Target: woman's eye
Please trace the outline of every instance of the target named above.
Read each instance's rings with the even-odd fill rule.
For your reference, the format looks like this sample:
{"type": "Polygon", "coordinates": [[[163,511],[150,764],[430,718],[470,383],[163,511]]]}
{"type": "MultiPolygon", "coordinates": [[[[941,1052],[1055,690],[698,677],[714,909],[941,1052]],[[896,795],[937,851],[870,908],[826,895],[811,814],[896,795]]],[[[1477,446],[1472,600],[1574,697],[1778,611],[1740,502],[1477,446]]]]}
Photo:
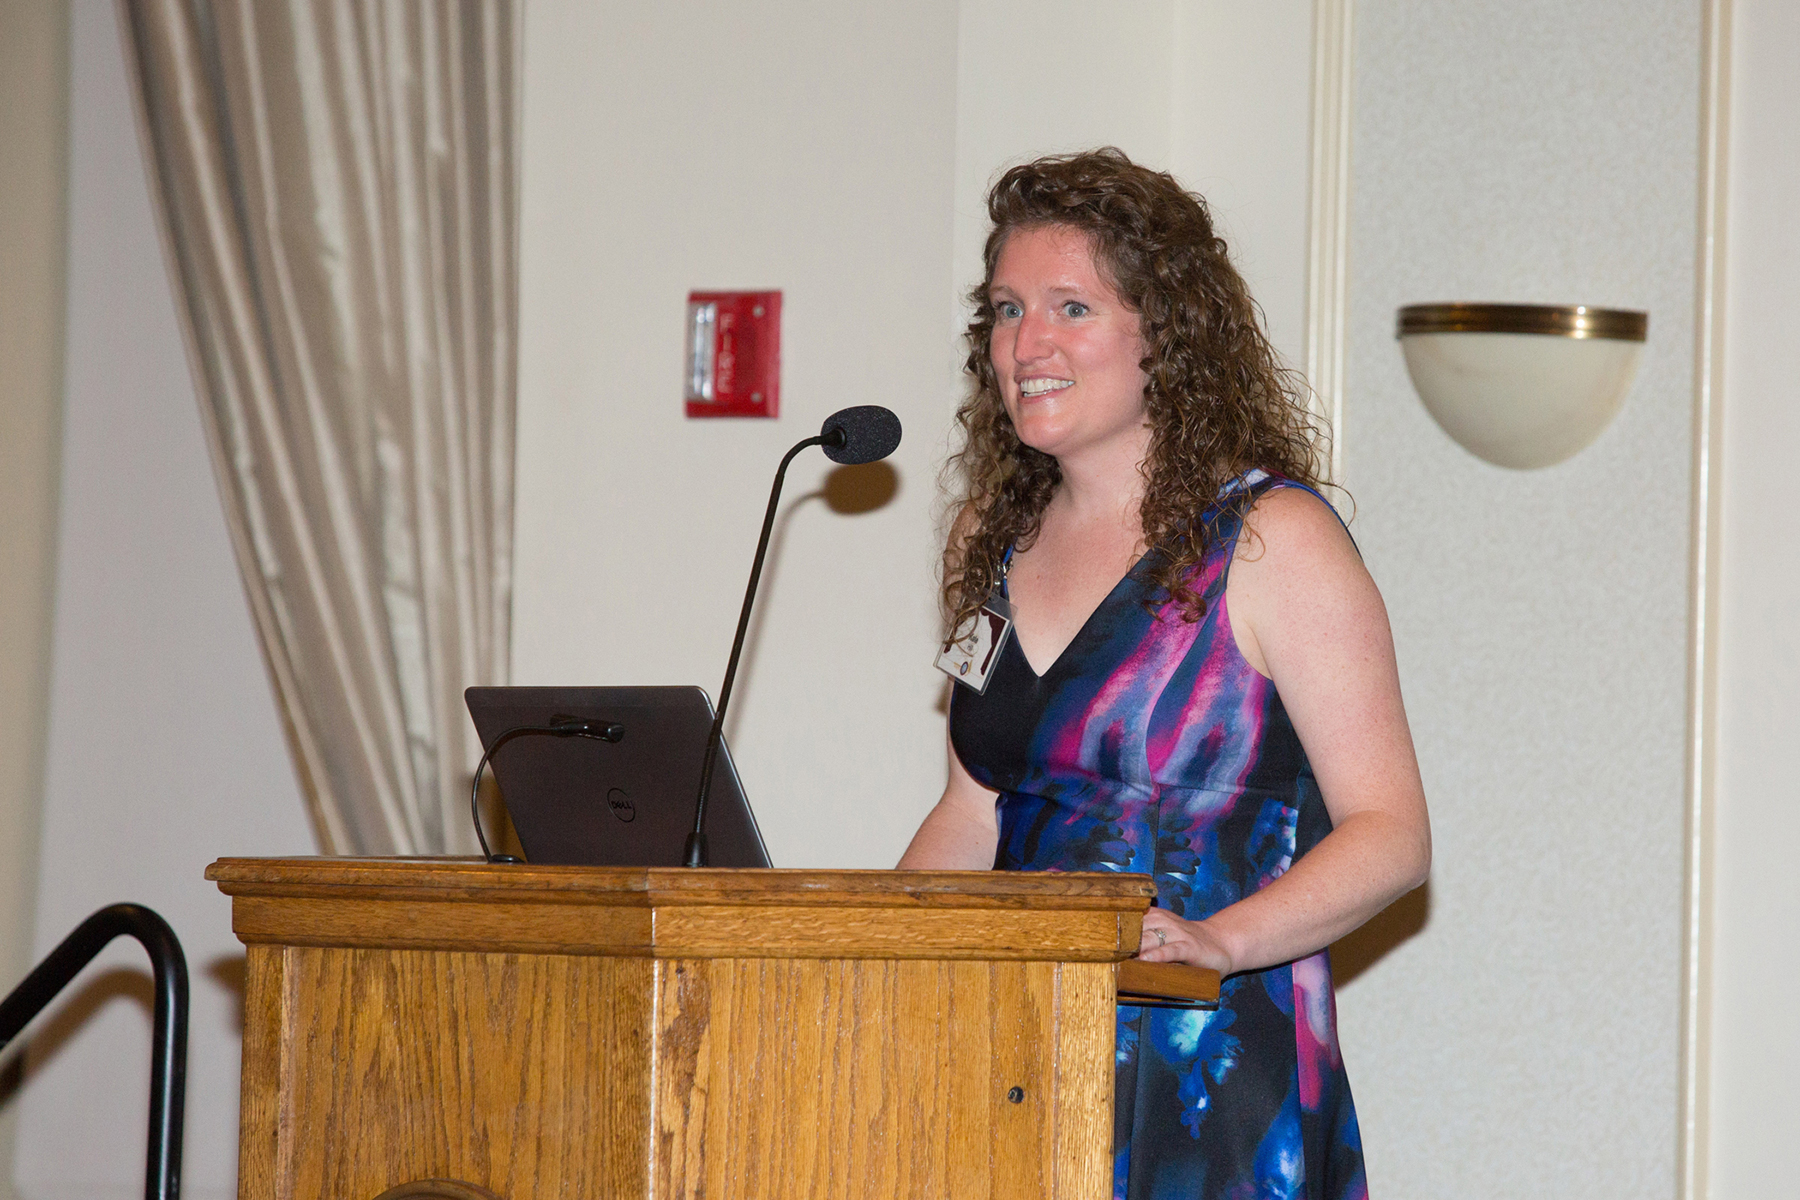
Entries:
{"type": "Polygon", "coordinates": [[[1067,316],[1074,318],[1085,316],[1089,311],[1088,306],[1080,302],[1071,300],[1065,303],[1064,310],[1067,316]]]}
{"type": "Polygon", "coordinates": [[[997,318],[1003,320],[1009,320],[1016,319],[1022,315],[1022,309],[1015,303],[1007,301],[999,301],[994,304],[994,311],[997,318]]]}

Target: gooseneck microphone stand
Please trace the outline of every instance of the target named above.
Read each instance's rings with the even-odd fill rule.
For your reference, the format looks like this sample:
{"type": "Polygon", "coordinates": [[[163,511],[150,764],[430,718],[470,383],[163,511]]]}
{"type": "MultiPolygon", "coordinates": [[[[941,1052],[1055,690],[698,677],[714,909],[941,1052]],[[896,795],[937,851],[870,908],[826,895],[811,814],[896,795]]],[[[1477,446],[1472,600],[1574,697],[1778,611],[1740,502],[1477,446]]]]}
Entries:
{"type": "Polygon", "coordinates": [[[826,419],[819,435],[798,442],[782,458],[774,479],[714,719],[708,734],[702,767],[694,826],[684,845],[684,867],[702,867],[708,864],[704,822],[705,810],[726,715],[787,468],[800,451],[817,444],[832,461],[845,465],[857,465],[877,461],[892,453],[902,439],[899,419],[889,410],[872,404],[841,409],[826,419]]]}
{"type": "MultiPolygon", "coordinates": [[[[718,702],[715,718],[708,733],[701,773],[694,828],[687,837],[684,848],[684,867],[701,867],[706,865],[707,856],[704,815],[729,702],[775,518],[787,468],[800,452],[812,446],[827,444],[827,435],[817,435],[806,439],[793,446],[782,459],[774,479],[718,702]]],[[[844,436],[841,430],[833,430],[841,446],[844,436]]]]}

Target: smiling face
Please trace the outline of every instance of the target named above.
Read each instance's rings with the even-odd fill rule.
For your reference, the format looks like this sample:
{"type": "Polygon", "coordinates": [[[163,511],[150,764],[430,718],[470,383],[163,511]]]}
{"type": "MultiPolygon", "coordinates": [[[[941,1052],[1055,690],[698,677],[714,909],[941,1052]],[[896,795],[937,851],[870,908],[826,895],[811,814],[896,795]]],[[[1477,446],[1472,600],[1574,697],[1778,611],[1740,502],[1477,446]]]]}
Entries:
{"type": "Polygon", "coordinates": [[[1122,300],[1095,263],[1088,234],[1066,225],[1022,227],[1009,235],[998,256],[988,294],[994,318],[989,355],[1004,404],[1021,442],[1068,464],[1082,457],[1128,459],[1133,468],[1146,455],[1150,435],[1145,406],[1146,377],[1140,365],[1146,353],[1137,315],[1122,300]]]}

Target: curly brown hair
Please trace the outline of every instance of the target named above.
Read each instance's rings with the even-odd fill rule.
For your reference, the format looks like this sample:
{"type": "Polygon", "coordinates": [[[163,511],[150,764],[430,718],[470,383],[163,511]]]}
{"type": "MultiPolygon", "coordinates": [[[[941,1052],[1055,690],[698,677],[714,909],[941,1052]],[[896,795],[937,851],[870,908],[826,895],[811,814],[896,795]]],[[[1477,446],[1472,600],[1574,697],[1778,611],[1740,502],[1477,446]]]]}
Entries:
{"type": "Polygon", "coordinates": [[[1184,190],[1172,176],[1134,164],[1121,150],[1110,148],[1043,158],[1008,169],[989,191],[984,280],[968,294],[976,313],[966,329],[970,349],[964,366],[975,386],[956,414],[963,444],[946,465],[958,514],[946,555],[942,599],[950,631],[961,631],[997,587],[1007,547],[1029,548],[1040,530],[1042,515],[1062,477],[1056,459],[1021,443],[1004,408],[989,351],[995,316],[988,292],[1006,239],[1017,230],[1060,225],[1087,235],[1096,267],[1140,320],[1147,415],[1153,432],[1141,470],[1146,484],[1139,516],[1145,545],[1159,554],[1151,577],[1158,593],[1179,605],[1185,620],[1198,620],[1206,606],[1187,581],[1216,540],[1221,520],[1241,517],[1250,500],[1243,494],[1221,506],[1215,503],[1230,480],[1256,467],[1314,486],[1323,486],[1323,431],[1306,405],[1306,386],[1296,373],[1282,366],[1262,328],[1261,313],[1216,233],[1204,198],[1184,190]]]}

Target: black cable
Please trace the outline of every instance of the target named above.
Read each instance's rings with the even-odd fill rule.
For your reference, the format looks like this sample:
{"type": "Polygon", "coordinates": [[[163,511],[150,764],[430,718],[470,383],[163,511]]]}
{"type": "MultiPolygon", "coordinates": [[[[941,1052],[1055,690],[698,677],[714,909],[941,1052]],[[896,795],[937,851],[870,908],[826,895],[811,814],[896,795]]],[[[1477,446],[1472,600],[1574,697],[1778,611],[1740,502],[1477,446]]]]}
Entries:
{"type": "Polygon", "coordinates": [[[486,840],[480,816],[478,799],[481,777],[490,759],[501,745],[515,736],[526,734],[541,734],[560,737],[578,736],[613,743],[619,742],[625,734],[624,725],[614,722],[597,722],[581,718],[556,716],[546,725],[515,726],[500,733],[486,749],[480,760],[471,788],[471,818],[485,861],[490,864],[520,863],[524,861],[513,855],[494,855],[486,840]]]}

